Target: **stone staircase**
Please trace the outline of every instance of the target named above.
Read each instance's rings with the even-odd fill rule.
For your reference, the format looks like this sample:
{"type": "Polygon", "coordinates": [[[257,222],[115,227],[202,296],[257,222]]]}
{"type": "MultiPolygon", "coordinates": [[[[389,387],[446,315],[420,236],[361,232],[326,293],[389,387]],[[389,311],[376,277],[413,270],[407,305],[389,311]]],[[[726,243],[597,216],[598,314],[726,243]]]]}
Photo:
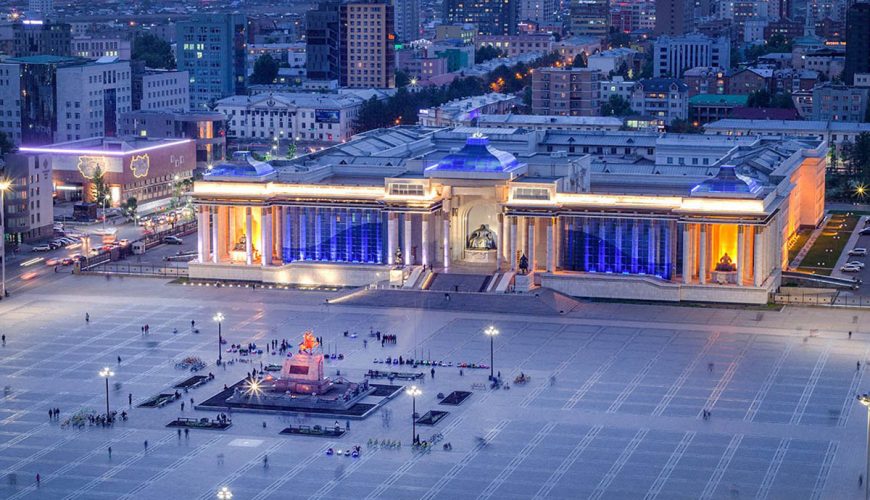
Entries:
{"type": "Polygon", "coordinates": [[[427,289],[431,291],[454,292],[485,292],[493,275],[468,274],[448,273],[436,273],[435,278],[429,281],[429,285],[427,289]]]}

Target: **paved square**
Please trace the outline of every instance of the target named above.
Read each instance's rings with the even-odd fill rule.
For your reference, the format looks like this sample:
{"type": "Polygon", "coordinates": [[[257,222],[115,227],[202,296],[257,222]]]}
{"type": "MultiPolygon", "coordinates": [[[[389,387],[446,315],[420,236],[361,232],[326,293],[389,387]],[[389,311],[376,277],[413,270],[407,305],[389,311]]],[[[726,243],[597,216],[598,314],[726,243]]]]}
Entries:
{"type": "MultiPolygon", "coordinates": [[[[736,498],[840,499],[862,497],[857,478],[865,465],[866,411],[853,400],[856,393],[869,390],[864,378],[870,335],[859,330],[870,314],[841,309],[787,308],[777,311],[586,303],[565,314],[541,314],[528,297],[530,314],[485,311],[492,299],[457,295],[451,310],[323,304],[336,293],[185,287],[150,279],[67,277],[55,288],[45,287],[0,303],[0,331],[8,336],[0,357],[0,499],[147,498],[209,499],[226,484],[238,499],[335,498],[653,499],[736,498]],[[160,409],[141,409],[134,406],[188,376],[173,365],[187,354],[206,359],[217,380],[184,395],[199,401],[241,378],[261,360],[216,369],[216,327],[210,318],[219,310],[226,316],[222,332],[231,343],[266,342],[277,337],[297,342],[308,327],[347,359],[328,363],[328,371],[359,379],[385,355],[489,363],[489,340],[481,331],[492,323],[502,332],[495,340],[495,367],[510,381],[521,371],[532,377],[528,384],[497,391],[476,389],[460,407],[439,407],[435,396],[486,382],[487,370],[440,368],[423,382],[417,410],[448,409],[451,415],[434,427],[417,427],[422,438],[439,431],[454,448],[420,454],[409,449],[411,401],[403,395],[365,421],[352,421],[350,433],[338,440],[277,434],[286,424],[333,424],[329,419],[235,413],[228,431],[193,430],[187,438],[163,426],[177,416],[213,417],[213,412],[182,410],[177,402],[160,409]],[[130,419],[110,427],[65,428],[48,418],[49,407],[61,408],[61,423],[81,407],[103,412],[106,386],[97,373],[105,365],[116,371],[110,391],[111,407],[130,411],[130,419]],[[398,345],[362,344],[370,328],[398,335],[398,345]],[[360,459],[326,456],[325,449],[357,445],[364,446],[360,459]],[[369,439],[403,441],[399,449],[366,446],[369,439]],[[195,319],[202,333],[190,332],[190,319],[195,319]],[[147,323],[152,333],[143,336],[139,328],[147,323]],[[487,446],[477,446],[478,435],[487,439],[487,446]],[[702,418],[705,408],[713,412],[709,421],[702,418]]],[[[280,362],[278,356],[265,355],[262,362],[280,362]]]]}

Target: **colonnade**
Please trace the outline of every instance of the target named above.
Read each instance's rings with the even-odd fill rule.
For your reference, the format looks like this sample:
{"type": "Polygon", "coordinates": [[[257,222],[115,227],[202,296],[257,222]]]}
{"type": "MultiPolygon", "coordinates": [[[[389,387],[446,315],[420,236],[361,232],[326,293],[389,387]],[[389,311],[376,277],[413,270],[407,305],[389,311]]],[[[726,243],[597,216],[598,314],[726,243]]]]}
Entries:
{"type": "MultiPolygon", "coordinates": [[[[736,224],[736,255],[729,255],[735,268],[737,286],[749,286],[762,287],[765,280],[779,264],[781,252],[775,230],[775,223],[769,226],[736,224]]],[[[721,256],[716,254],[716,250],[721,249],[723,244],[714,245],[715,239],[719,237],[718,230],[725,225],[702,223],[687,223],[682,225],[683,250],[682,263],[682,283],[687,284],[703,284],[714,283],[713,274],[721,256]]]]}

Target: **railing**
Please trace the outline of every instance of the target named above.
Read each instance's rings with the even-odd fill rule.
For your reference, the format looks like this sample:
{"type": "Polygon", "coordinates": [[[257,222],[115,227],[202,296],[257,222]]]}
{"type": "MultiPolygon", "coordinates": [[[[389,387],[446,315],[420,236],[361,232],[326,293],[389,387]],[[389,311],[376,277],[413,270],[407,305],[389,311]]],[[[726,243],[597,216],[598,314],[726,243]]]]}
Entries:
{"type": "Polygon", "coordinates": [[[778,304],[789,304],[812,305],[835,307],[870,307],[870,297],[833,295],[829,293],[823,293],[819,294],[807,294],[795,295],[773,294],[773,301],[778,304]]]}
{"type": "Polygon", "coordinates": [[[88,272],[100,274],[122,274],[148,276],[171,277],[184,277],[188,276],[188,267],[145,264],[132,264],[110,263],[102,265],[95,269],[89,270],[88,272]]]}

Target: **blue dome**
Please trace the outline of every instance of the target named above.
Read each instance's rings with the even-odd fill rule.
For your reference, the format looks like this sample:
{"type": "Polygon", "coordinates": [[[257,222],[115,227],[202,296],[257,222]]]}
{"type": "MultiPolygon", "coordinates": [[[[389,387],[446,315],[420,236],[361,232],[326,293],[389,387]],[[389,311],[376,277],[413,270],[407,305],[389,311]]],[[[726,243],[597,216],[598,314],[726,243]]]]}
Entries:
{"type": "Polygon", "coordinates": [[[214,166],[205,176],[222,177],[260,177],[274,173],[274,169],[267,163],[260,163],[255,165],[247,163],[224,163],[214,166]]]}
{"type": "Polygon", "coordinates": [[[496,149],[490,146],[486,137],[475,135],[468,138],[466,144],[460,151],[448,155],[430,169],[442,171],[447,170],[454,171],[499,173],[508,171],[518,166],[515,156],[507,152],[496,149]]]}
{"type": "Polygon", "coordinates": [[[232,156],[232,161],[219,164],[212,167],[204,176],[206,179],[235,178],[256,179],[263,180],[275,175],[275,170],[269,163],[255,160],[249,152],[234,152],[232,156]]]}
{"type": "Polygon", "coordinates": [[[695,186],[692,190],[692,195],[719,195],[728,194],[732,195],[753,196],[761,190],[761,186],[752,178],[738,174],[734,165],[722,165],[716,176],[706,180],[695,186]]]}

